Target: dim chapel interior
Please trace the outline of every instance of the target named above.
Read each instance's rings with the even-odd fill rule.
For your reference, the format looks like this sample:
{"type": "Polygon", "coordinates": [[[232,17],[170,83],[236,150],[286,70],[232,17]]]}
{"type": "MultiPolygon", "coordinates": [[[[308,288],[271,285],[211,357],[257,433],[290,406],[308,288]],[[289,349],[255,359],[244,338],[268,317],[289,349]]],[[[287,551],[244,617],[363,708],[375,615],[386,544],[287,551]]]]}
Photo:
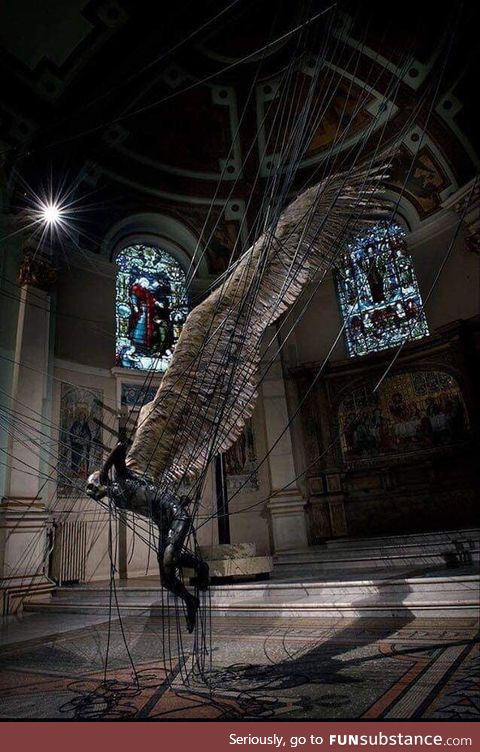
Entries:
{"type": "Polygon", "coordinates": [[[477,45],[468,11],[456,21],[458,36],[450,46],[444,37],[449,14],[408,4],[393,11],[381,3],[337,3],[328,43],[309,46],[305,56],[292,29],[327,9],[327,3],[253,3],[181,2],[167,6],[118,0],[75,0],[6,3],[0,27],[1,88],[0,105],[0,374],[0,581],[7,643],[26,625],[77,614],[77,620],[108,617],[108,582],[113,575],[128,615],[158,606],[158,563],[132,517],[116,519],[81,491],[110,448],[133,430],[141,406],[154,398],[190,310],[202,301],[231,263],[255,241],[268,210],[263,194],[277,172],[283,141],[292,133],[309,97],[323,97],[322,114],[305,138],[288,194],[291,199],[336,159],[345,166],[357,148],[371,154],[380,141],[392,150],[385,190],[395,209],[386,226],[382,221],[346,242],[320,284],[309,284],[286,317],[265,332],[262,355],[263,374],[254,411],[234,445],[211,463],[202,490],[197,542],[210,565],[212,615],[227,619],[288,618],[290,608],[298,618],[338,619],[395,617],[472,619],[478,608],[478,469],[480,324],[478,135],[471,64],[477,45]],[[31,234],[25,220],[31,206],[58,196],[66,208],[57,230],[31,234]],[[285,72],[296,80],[291,98],[275,123],[285,72]],[[271,588],[312,584],[306,596],[271,588]],[[376,594],[370,597],[360,585],[369,582],[376,594]]]}

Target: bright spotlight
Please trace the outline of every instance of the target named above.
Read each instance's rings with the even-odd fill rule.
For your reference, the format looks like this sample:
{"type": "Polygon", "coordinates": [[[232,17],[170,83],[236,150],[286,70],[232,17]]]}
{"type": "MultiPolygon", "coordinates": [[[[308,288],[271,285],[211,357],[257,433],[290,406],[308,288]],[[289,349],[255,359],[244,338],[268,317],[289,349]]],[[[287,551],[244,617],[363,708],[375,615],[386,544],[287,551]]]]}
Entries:
{"type": "Polygon", "coordinates": [[[47,240],[62,243],[68,240],[75,242],[77,216],[83,209],[73,197],[75,185],[67,188],[64,180],[55,192],[52,187],[35,192],[25,182],[24,186],[26,202],[24,218],[28,223],[24,229],[33,228],[32,234],[40,244],[47,240]]]}
{"type": "Polygon", "coordinates": [[[49,225],[53,225],[58,223],[61,218],[61,210],[59,206],[55,204],[47,204],[42,207],[42,217],[45,222],[49,225]]]}

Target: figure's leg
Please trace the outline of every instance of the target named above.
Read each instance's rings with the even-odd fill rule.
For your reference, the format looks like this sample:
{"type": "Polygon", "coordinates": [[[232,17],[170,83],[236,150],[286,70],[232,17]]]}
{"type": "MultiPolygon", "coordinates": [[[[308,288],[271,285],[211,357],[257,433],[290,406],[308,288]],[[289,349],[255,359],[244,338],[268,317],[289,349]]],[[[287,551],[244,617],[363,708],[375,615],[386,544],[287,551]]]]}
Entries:
{"type": "Polygon", "coordinates": [[[71,469],[74,473],[78,473],[80,458],[80,452],[77,444],[71,443],[71,469]]]}
{"type": "Polygon", "coordinates": [[[162,586],[174,595],[181,598],[185,602],[187,610],[187,627],[189,632],[192,632],[195,626],[195,615],[199,605],[197,599],[190,594],[176,574],[176,567],[171,565],[170,554],[167,550],[167,546],[160,546],[158,553],[158,559],[162,586]]]}
{"type": "MultiPolygon", "coordinates": [[[[184,547],[186,535],[182,542],[181,552],[179,555],[179,565],[194,569],[197,579],[197,585],[200,591],[207,590],[209,583],[209,568],[207,563],[202,559],[200,555],[184,547]]],[[[180,496],[180,502],[181,512],[178,516],[185,520],[190,521],[191,519],[187,510],[190,500],[188,496],[180,496]]],[[[188,533],[188,525],[187,527],[187,535],[188,533]]]]}
{"type": "Polygon", "coordinates": [[[183,549],[179,559],[179,564],[183,567],[193,568],[196,574],[198,589],[203,591],[208,589],[209,581],[209,568],[207,563],[199,556],[187,549],[183,549]]]}
{"type": "Polygon", "coordinates": [[[162,579],[162,584],[171,592],[182,599],[185,603],[187,611],[187,628],[190,633],[195,629],[195,619],[199,604],[198,598],[188,591],[176,573],[177,567],[182,565],[189,566],[184,556],[183,547],[190,528],[190,519],[184,511],[179,517],[175,518],[159,553],[160,568],[162,579]]]}

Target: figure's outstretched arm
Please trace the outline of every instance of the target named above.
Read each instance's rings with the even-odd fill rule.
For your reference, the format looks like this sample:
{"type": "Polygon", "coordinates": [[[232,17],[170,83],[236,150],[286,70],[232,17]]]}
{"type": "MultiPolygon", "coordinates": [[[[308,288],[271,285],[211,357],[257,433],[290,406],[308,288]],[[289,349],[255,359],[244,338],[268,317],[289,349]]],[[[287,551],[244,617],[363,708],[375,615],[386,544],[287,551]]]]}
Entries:
{"type": "Polygon", "coordinates": [[[118,478],[122,478],[127,477],[128,471],[125,462],[127,450],[127,445],[123,442],[119,442],[109,455],[100,473],[100,481],[104,484],[106,484],[108,480],[108,474],[111,468],[114,467],[118,478]]]}

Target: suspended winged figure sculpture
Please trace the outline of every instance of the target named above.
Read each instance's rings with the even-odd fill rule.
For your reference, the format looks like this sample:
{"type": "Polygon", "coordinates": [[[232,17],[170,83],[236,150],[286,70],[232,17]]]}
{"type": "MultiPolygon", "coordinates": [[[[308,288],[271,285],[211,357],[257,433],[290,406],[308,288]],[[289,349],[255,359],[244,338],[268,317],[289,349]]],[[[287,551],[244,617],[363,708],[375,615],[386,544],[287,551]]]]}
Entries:
{"type": "Polygon", "coordinates": [[[127,453],[123,446],[114,451],[102,471],[98,471],[89,478],[88,493],[96,499],[108,494],[117,507],[136,512],[154,520],[160,531],[159,559],[163,586],[184,600],[187,610],[187,625],[190,632],[194,629],[198,599],[186,589],[176,572],[179,565],[195,568],[200,588],[208,585],[208,566],[184,547],[192,526],[187,497],[178,498],[172,491],[183,478],[202,471],[215,455],[226,450],[237,440],[253,411],[257,394],[262,335],[297,299],[304,287],[318,275],[327,271],[339,250],[349,239],[385,214],[388,209],[382,190],[385,167],[334,175],[301,193],[220,280],[216,289],[188,315],[169,366],[153,401],[142,407],[132,445],[127,453]],[[113,464],[116,469],[115,480],[108,480],[108,471],[113,464]]]}

